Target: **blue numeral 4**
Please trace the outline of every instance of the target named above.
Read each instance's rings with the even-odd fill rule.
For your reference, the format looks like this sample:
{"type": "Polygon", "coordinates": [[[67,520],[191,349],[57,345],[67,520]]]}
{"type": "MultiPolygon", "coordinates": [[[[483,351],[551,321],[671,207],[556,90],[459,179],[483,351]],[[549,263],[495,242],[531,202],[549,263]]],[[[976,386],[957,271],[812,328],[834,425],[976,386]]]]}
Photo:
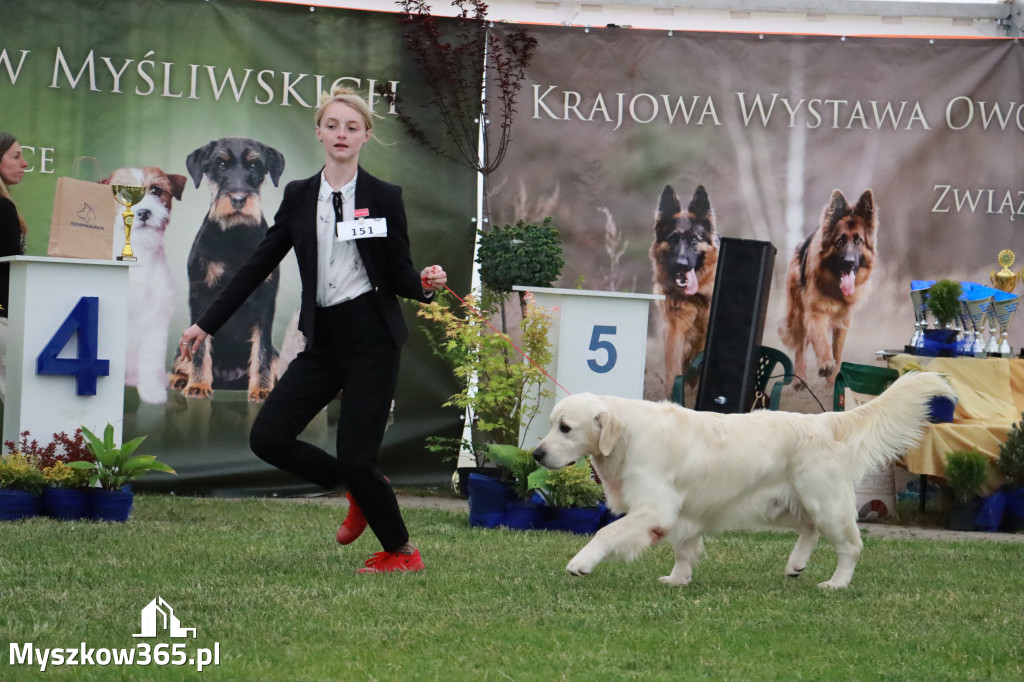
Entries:
{"type": "Polygon", "coordinates": [[[109,360],[97,359],[98,351],[98,297],[82,297],[37,357],[37,375],[68,375],[76,377],[76,393],[81,396],[92,396],[97,394],[97,376],[109,376],[109,360]],[[63,358],[57,357],[77,332],[77,358],[63,358]]]}

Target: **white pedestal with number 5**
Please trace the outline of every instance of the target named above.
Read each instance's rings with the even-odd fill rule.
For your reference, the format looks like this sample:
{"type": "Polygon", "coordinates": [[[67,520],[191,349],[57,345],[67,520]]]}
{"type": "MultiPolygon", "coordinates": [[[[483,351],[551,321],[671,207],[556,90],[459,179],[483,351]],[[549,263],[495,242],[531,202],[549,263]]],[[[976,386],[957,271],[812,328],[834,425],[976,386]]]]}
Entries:
{"type": "MultiPolygon", "coordinates": [[[[514,290],[532,292],[536,304],[553,313],[550,337],[554,359],[547,370],[564,389],[572,393],[586,392],[641,399],[643,395],[649,310],[651,301],[664,298],[658,295],[545,288],[532,288],[516,286],[514,290]]],[[[549,429],[548,417],[555,402],[566,396],[566,392],[549,381],[546,388],[555,392],[554,397],[545,400],[523,439],[524,448],[533,448],[549,429]]]]}
{"type": "Polygon", "coordinates": [[[71,436],[81,425],[100,435],[108,423],[114,426],[116,443],[121,443],[126,351],[128,263],[116,261],[17,256],[0,259],[10,264],[9,328],[6,383],[2,439],[18,442],[23,431],[42,444],[49,443],[53,434],[62,431],[71,436]]]}

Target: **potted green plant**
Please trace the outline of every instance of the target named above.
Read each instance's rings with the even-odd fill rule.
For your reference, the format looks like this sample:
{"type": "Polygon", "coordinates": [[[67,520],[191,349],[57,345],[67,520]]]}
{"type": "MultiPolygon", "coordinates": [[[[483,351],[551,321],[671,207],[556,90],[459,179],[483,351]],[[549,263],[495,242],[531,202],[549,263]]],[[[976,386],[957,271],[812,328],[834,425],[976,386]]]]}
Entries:
{"type": "MultiPolygon", "coordinates": [[[[550,396],[550,392],[544,388],[546,377],[543,368],[551,362],[552,354],[548,334],[551,324],[549,313],[538,306],[529,305],[517,331],[516,346],[533,361],[528,363],[512,345],[512,339],[492,327],[486,319],[496,312],[497,299],[491,294],[485,294],[483,304],[474,295],[468,295],[463,302],[453,302],[453,296],[441,291],[430,304],[421,306],[416,315],[434,324],[424,329],[437,353],[451,365],[460,390],[444,403],[462,409],[472,426],[472,443],[459,439],[431,439],[428,448],[452,451],[465,446],[475,454],[477,467],[481,467],[488,457],[487,445],[492,443],[522,447],[521,434],[537,415],[541,398],[550,396]]],[[[467,484],[468,476],[478,472],[465,471],[467,484]]],[[[468,491],[468,484],[460,487],[468,491]]]]}
{"type": "Polygon", "coordinates": [[[1001,492],[1006,496],[1005,530],[1015,531],[1024,529],[1024,412],[1021,420],[1012,425],[1006,440],[1001,444],[994,465],[997,471],[1006,482],[1001,492]]]}
{"type": "Polygon", "coordinates": [[[125,484],[151,471],[176,473],[171,467],[156,460],[155,456],[134,454],[146,437],[140,436],[118,447],[115,442],[113,425],[107,424],[102,440],[83,426],[81,430],[87,440],[88,447],[96,460],[90,462],[80,461],[70,462],[69,467],[88,471],[92,497],[93,518],[100,520],[127,521],[133,502],[133,491],[125,484]]]}
{"type": "Polygon", "coordinates": [[[531,484],[541,489],[551,509],[551,515],[546,527],[553,530],[562,530],[580,534],[590,534],[596,532],[601,525],[606,510],[602,507],[603,489],[593,478],[589,462],[584,459],[572,465],[556,470],[541,469],[536,472],[531,480],[531,484]]]}
{"type": "Polygon", "coordinates": [[[45,485],[42,492],[42,507],[44,514],[52,518],[66,520],[76,520],[88,517],[88,493],[89,475],[87,471],[72,467],[64,460],[58,459],[48,466],[42,468],[45,485]]]}
{"type": "Polygon", "coordinates": [[[18,452],[13,452],[0,456],[0,520],[15,520],[32,517],[39,513],[41,504],[40,494],[44,486],[44,477],[34,457],[18,452]]]}
{"type": "Polygon", "coordinates": [[[930,355],[953,356],[958,331],[951,326],[960,314],[962,289],[960,282],[948,279],[940,279],[928,289],[927,307],[939,324],[939,328],[924,330],[925,337],[924,344],[921,350],[921,355],[930,355]]]}
{"type": "MultiPolygon", "coordinates": [[[[479,232],[479,241],[476,261],[480,266],[479,270],[482,286],[504,299],[513,292],[513,287],[549,287],[557,280],[564,265],[561,239],[557,229],[552,226],[552,217],[546,217],[539,226],[519,219],[515,225],[497,225],[488,230],[479,232]]],[[[527,307],[526,291],[518,291],[518,295],[521,312],[525,315],[527,307]]],[[[504,305],[500,310],[502,318],[502,330],[507,333],[504,305]]]]}
{"type": "Polygon", "coordinates": [[[949,525],[951,529],[967,531],[975,529],[975,520],[981,507],[981,491],[987,477],[988,455],[974,450],[957,450],[946,454],[945,471],[945,479],[953,495],[949,513],[949,525]]]}
{"type": "Polygon", "coordinates": [[[536,485],[530,478],[540,468],[533,456],[532,452],[513,445],[489,444],[488,449],[488,458],[510,471],[513,488],[517,500],[506,502],[504,511],[506,517],[504,525],[514,529],[527,530],[542,527],[545,519],[545,506],[531,499],[531,494],[536,485]]]}

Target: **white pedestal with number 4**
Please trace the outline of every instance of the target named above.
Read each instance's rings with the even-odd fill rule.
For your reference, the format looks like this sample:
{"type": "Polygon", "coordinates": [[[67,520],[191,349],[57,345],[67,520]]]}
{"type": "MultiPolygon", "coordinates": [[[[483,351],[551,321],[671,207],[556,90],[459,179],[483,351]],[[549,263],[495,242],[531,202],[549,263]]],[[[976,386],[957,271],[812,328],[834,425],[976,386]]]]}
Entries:
{"type": "Polygon", "coordinates": [[[532,292],[536,304],[552,312],[552,325],[549,337],[552,345],[553,359],[547,371],[565,390],[548,381],[546,389],[554,391],[554,397],[545,400],[523,439],[524,448],[533,448],[549,429],[548,416],[556,401],[567,396],[565,391],[573,393],[587,392],[641,399],[643,395],[649,310],[650,302],[664,297],[656,295],[547,288],[532,288],[516,286],[514,290],[532,292]]]}
{"type": "Polygon", "coordinates": [[[25,430],[42,445],[50,442],[54,433],[63,431],[71,436],[81,425],[100,435],[108,423],[114,426],[116,443],[121,443],[126,349],[128,268],[131,264],[115,261],[17,256],[0,259],[10,263],[9,327],[6,382],[2,439],[17,442],[25,430]]]}

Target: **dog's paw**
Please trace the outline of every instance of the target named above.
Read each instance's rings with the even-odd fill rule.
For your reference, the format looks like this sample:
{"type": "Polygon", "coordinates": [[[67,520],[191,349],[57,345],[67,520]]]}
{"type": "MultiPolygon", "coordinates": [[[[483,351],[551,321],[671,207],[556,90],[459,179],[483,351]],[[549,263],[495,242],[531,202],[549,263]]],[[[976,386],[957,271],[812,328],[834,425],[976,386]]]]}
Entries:
{"type": "Polygon", "coordinates": [[[270,393],[271,389],[263,387],[260,388],[250,389],[248,395],[248,401],[252,403],[261,403],[265,402],[270,393]]]}
{"type": "Polygon", "coordinates": [[[819,376],[826,379],[832,377],[835,373],[836,369],[836,365],[834,361],[824,363],[819,366],[818,372],[819,376]]]}
{"type": "Polygon", "coordinates": [[[672,586],[686,586],[691,582],[691,578],[678,578],[671,575],[659,577],[659,581],[664,584],[672,586]]]}
{"type": "Polygon", "coordinates": [[[798,568],[790,568],[788,566],[784,574],[788,577],[794,579],[799,578],[804,570],[804,567],[798,568]]]}
{"type": "Polygon", "coordinates": [[[566,570],[571,574],[575,576],[582,576],[587,575],[592,571],[594,566],[589,562],[580,559],[578,555],[572,559],[566,567],[566,570]]]}
{"type": "Polygon", "coordinates": [[[818,584],[818,588],[833,590],[843,589],[849,586],[849,582],[841,582],[830,580],[818,584]]]}
{"type": "Polygon", "coordinates": [[[186,386],[183,392],[186,398],[201,399],[207,399],[212,397],[213,392],[212,388],[209,384],[201,383],[197,383],[186,386]]]}
{"type": "Polygon", "coordinates": [[[188,383],[188,377],[185,373],[176,372],[169,375],[168,382],[168,388],[177,391],[183,391],[188,383]]]}

